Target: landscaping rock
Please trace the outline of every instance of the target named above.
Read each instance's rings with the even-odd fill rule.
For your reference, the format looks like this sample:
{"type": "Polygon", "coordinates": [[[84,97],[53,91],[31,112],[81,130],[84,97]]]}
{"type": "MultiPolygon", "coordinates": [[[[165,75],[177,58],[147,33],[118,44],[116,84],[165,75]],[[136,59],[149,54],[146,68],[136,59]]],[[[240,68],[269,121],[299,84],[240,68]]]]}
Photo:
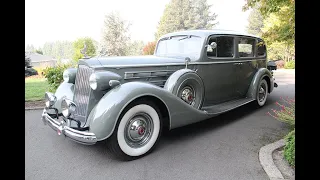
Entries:
{"type": "Polygon", "coordinates": [[[25,109],[28,110],[37,109],[41,109],[45,108],[45,100],[41,100],[39,101],[26,101],[25,104],[25,109]]]}

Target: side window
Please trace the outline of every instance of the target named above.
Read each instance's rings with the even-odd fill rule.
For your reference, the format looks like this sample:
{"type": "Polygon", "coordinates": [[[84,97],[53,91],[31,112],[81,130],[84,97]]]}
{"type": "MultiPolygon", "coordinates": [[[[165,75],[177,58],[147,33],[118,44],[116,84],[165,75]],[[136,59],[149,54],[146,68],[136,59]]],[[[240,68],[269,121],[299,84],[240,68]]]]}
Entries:
{"type": "Polygon", "coordinates": [[[234,44],[233,37],[222,36],[220,37],[211,37],[208,43],[207,53],[208,57],[233,57],[234,48],[234,44]]]}
{"type": "Polygon", "coordinates": [[[239,41],[238,45],[238,49],[239,57],[252,57],[254,56],[253,49],[255,40],[250,38],[240,38],[239,41]]]}
{"type": "Polygon", "coordinates": [[[266,47],[264,43],[260,38],[257,43],[257,47],[256,45],[257,49],[257,55],[258,57],[262,57],[266,55],[266,47]]]}

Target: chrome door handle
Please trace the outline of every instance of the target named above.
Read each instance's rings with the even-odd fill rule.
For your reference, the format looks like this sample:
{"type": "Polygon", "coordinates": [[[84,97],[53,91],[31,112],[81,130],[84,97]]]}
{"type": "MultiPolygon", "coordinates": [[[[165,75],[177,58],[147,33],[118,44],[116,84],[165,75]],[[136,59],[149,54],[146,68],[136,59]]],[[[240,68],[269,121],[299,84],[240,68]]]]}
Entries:
{"type": "Polygon", "coordinates": [[[242,65],[244,63],[234,63],[234,65],[242,65]]]}

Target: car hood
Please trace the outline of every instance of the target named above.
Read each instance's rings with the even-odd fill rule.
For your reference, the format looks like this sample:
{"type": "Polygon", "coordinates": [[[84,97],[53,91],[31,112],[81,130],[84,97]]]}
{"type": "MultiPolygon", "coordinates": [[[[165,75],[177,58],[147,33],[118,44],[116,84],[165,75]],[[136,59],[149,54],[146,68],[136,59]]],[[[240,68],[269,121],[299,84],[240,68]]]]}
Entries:
{"type": "Polygon", "coordinates": [[[118,68],[132,66],[154,66],[168,64],[180,64],[184,63],[184,58],[179,58],[163,57],[151,55],[148,55],[144,56],[125,56],[105,57],[96,57],[88,59],[83,59],[79,60],[79,64],[84,64],[86,65],[94,68],[103,67],[118,68]]]}

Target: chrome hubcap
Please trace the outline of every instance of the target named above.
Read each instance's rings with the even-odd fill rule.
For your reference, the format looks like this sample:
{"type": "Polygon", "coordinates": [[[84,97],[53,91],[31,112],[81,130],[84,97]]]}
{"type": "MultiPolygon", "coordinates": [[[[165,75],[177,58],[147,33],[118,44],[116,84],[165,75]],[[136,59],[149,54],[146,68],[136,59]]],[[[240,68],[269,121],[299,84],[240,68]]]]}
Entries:
{"type": "Polygon", "coordinates": [[[259,96],[258,94],[259,98],[258,98],[260,102],[263,102],[266,96],[266,88],[265,84],[261,84],[259,91],[259,96]]]}
{"type": "Polygon", "coordinates": [[[187,86],[183,88],[181,95],[181,99],[185,101],[186,102],[191,105],[194,104],[195,98],[194,91],[192,87],[187,86]]]}
{"type": "Polygon", "coordinates": [[[128,145],[132,147],[137,148],[144,146],[150,139],[153,131],[153,123],[151,118],[148,114],[144,113],[139,113],[135,115],[129,120],[126,126],[125,135],[125,139],[128,145]]]}

